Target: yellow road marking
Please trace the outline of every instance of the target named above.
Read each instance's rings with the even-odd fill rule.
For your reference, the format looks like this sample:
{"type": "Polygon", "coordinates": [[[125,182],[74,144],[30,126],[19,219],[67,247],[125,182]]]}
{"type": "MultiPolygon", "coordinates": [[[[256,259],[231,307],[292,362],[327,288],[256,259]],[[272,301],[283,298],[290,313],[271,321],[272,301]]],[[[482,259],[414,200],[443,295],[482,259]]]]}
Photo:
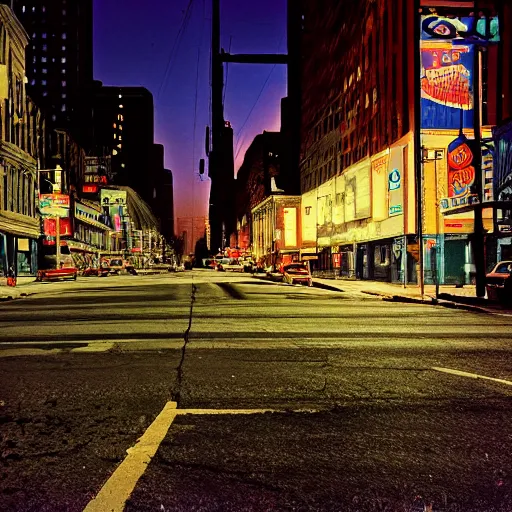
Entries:
{"type": "Polygon", "coordinates": [[[103,486],[96,497],[85,507],[84,512],[122,512],[126,503],[137,484],[167,433],[170,426],[177,415],[176,402],[168,402],[160,413],[138,441],[136,445],[129,449],[127,456],[103,486]]]}
{"type": "Polygon", "coordinates": [[[465,377],[476,379],[490,380],[496,382],[507,385],[512,385],[512,381],[490,377],[472,373],[457,370],[453,369],[438,367],[432,367],[432,369],[436,371],[455,375],[465,377]]]}

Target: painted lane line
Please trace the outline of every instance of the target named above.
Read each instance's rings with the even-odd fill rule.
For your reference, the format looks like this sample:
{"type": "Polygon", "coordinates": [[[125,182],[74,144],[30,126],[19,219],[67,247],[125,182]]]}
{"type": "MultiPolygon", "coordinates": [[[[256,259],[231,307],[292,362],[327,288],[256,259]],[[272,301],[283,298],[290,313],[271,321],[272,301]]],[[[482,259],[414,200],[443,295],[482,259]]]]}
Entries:
{"type": "Polygon", "coordinates": [[[176,412],[177,415],[253,415],[270,413],[274,414],[295,413],[306,413],[311,414],[320,412],[320,409],[308,409],[295,409],[291,410],[283,409],[178,409],[176,412]]]}
{"type": "Polygon", "coordinates": [[[134,446],[127,451],[128,455],[118,467],[103,486],[95,498],[85,507],[84,512],[122,512],[138,481],[145,471],[147,467],[167,433],[170,426],[177,415],[177,402],[167,402],[164,408],[134,446]]]}
{"type": "Polygon", "coordinates": [[[503,384],[512,386],[512,381],[490,377],[472,373],[451,369],[447,368],[437,367],[432,367],[432,369],[436,371],[455,375],[465,377],[476,379],[488,380],[496,382],[503,384]]]}

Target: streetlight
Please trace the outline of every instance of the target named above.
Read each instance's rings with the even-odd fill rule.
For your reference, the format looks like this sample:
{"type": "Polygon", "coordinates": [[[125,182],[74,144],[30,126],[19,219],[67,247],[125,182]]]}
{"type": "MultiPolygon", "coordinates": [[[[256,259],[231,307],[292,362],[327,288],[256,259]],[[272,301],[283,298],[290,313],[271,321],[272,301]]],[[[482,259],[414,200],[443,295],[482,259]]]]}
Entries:
{"type": "MultiPolygon", "coordinates": [[[[435,227],[436,231],[435,236],[435,244],[431,249],[431,268],[436,288],[435,292],[437,300],[439,297],[439,273],[438,269],[439,251],[439,236],[440,232],[439,219],[440,213],[439,209],[440,205],[439,198],[439,187],[437,167],[437,161],[444,159],[444,150],[440,149],[428,149],[422,146],[422,159],[421,161],[422,165],[427,162],[434,162],[435,196],[435,227]]],[[[423,219],[421,221],[423,224],[423,219]]]]}

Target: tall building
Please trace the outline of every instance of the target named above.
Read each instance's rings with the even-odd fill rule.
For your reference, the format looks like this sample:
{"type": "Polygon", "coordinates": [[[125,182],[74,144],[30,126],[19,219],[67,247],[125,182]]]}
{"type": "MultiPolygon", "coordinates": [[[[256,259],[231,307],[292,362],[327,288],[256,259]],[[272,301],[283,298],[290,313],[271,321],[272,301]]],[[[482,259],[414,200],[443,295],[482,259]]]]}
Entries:
{"type": "Polygon", "coordinates": [[[44,148],[41,142],[45,137],[45,127],[43,115],[26,94],[24,77],[25,73],[25,48],[28,42],[27,34],[9,7],[0,4],[0,101],[9,108],[1,108],[0,121],[0,277],[27,276],[35,276],[37,269],[37,241],[40,235],[39,201],[37,196],[39,176],[37,170],[37,160],[44,160],[44,148]]]}
{"type": "Polygon", "coordinates": [[[209,230],[209,225],[207,217],[177,217],[177,235],[183,238],[183,254],[185,255],[194,254],[197,241],[202,238],[207,238],[209,230]]]}
{"type": "Polygon", "coordinates": [[[154,160],[154,150],[153,146],[154,128],[153,96],[148,90],[142,87],[119,87],[103,86],[96,82],[93,93],[93,143],[94,151],[98,154],[111,155],[111,170],[114,184],[128,186],[137,191],[146,202],[150,203],[153,195],[154,174],[152,167],[154,160]]]}
{"type": "Polygon", "coordinates": [[[85,120],[89,118],[88,109],[89,105],[88,94],[93,78],[93,0],[57,0],[53,1],[37,0],[14,0],[14,11],[28,33],[30,41],[26,53],[27,63],[28,93],[43,110],[51,127],[68,129],[81,144],[87,144],[89,123],[85,120]]]}
{"type": "MultiPolygon", "coordinates": [[[[474,241],[475,221],[473,201],[478,202],[490,192],[481,191],[480,181],[491,190],[493,178],[493,128],[510,115],[511,91],[512,10],[507,0],[448,1],[440,0],[341,0],[330,0],[293,2],[294,21],[294,48],[300,48],[301,144],[300,164],[302,249],[300,256],[315,258],[318,269],[361,278],[407,283],[417,281],[468,284],[474,279],[478,252],[474,241]],[[484,178],[480,172],[480,159],[485,167],[484,178]]],[[[500,236],[493,224],[491,205],[484,215],[484,227],[488,234],[500,236]]]]}

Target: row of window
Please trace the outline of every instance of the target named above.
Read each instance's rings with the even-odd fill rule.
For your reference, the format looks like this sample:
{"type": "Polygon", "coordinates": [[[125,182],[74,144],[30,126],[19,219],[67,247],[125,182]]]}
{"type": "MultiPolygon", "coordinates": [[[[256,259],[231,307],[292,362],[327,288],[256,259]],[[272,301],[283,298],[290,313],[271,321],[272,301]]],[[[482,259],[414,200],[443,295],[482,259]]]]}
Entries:
{"type": "Polygon", "coordinates": [[[35,199],[35,185],[33,177],[27,171],[12,166],[4,168],[3,182],[2,187],[3,210],[34,217],[36,216],[35,199]]]}
{"type": "MultiPolygon", "coordinates": [[[[40,58],[40,59],[42,63],[47,63],[47,59],[48,60],[46,56],[44,56],[40,58]]],[[[67,60],[66,57],[62,57],[61,59],[61,63],[65,64],[67,60]]],[[[33,56],[33,62],[34,64],[37,63],[37,57],[35,56],[33,56]]],[[[56,58],[52,58],[52,62],[54,63],[56,62],[56,58]]],[[[63,48],[65,48],[64,46],[63,48]]]]}

